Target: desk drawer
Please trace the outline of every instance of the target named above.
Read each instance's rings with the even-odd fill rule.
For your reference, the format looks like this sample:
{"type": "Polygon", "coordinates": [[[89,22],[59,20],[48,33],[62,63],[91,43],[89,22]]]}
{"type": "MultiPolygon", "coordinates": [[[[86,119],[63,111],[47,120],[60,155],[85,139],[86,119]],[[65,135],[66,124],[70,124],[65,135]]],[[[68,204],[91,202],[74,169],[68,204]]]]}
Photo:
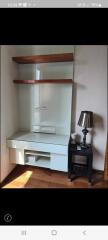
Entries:
{"type": "Polygon", "coordinates": [[[67,172],[68,170],[68,155],[56,154],[51,154],[51,169],[54,169],[55,170],[67,172]]]}
{"type": "Polygon", "coordinates": [[[7,140],[7,145],[9,148],[22,149],[37,151],[39,151],[50,152],[58,154],[65,154],[63,155],[67,154],[68,148],[68,146],[67,145],[63,145],[57,144],[59,145],[54,144],[44,143],[39,142],[25,141],[9,140],[7,140]]]}

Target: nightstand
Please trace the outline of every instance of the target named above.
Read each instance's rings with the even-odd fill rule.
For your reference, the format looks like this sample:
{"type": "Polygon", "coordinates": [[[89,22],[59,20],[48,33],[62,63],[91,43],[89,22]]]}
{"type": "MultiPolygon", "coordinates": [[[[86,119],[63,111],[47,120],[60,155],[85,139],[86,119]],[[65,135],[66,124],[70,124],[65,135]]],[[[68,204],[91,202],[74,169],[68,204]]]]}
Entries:
{"type": "Polygon", "coordinates": [[[81,148],[80,144],[76,143],[78,144],[71,144],[71,140],[70,140],[68,148],[68,177],[71,181],[77,177],[83,176],[87,177],[88,181],[89,184],[92,185],[92,170],[93,154],[92,145],[88,145],[88,147],[86,148],[81,148]],[[85,156],[85,164],[80,163],[76,163],[73,159],[75,155],[78,156],[85,156]]]}

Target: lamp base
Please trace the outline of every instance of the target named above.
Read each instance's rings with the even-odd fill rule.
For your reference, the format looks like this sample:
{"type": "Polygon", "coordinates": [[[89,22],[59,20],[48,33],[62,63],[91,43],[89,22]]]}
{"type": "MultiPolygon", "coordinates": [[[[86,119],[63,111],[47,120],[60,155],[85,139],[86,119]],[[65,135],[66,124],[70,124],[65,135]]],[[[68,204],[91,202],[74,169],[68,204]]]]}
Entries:
{"type": "Polygon", "coordinates": [[[82,148],[87,148],[86,140],[86,136],[88,132],[88,131],[85,127],[82,131],[84,136],[83,137],[82,148]]]}
{"type": "Polygon", "coordinates": [[[80,144],[81,148],[85,149],[89,147],[86,143],[85,145],[82,143],[80,144]]]}

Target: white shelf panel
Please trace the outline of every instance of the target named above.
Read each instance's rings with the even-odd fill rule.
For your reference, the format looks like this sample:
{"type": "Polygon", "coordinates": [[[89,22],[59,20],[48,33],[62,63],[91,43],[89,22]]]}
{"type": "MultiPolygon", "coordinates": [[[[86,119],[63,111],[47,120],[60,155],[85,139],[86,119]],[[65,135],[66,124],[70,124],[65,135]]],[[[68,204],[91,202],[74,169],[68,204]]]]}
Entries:
{"type": "Polygon", "coordinates": [[[39,167],[50,168],[50,158],[45,158],[41,157],[40,159],[36,161],[35,158],[36,157],[32,157],[28,156],[30,157],[26,158],[25,164],[28,165],[35,166],[39,167]]]}

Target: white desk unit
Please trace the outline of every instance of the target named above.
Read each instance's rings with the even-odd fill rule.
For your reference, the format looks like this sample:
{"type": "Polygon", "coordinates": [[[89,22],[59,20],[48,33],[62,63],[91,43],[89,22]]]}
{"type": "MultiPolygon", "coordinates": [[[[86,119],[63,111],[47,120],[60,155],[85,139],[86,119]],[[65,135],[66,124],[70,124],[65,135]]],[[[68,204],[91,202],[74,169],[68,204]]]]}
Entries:
{"type": "Polygon", "coordinates": [[[30,165],[41,167],[44,167],[56,170],[63,171],[67,172],[68,168],[68,148],[69,136],[52,134],[32,133],[19,132],[7,140],[8,147],[10,148],[10,158],[12,163],[15,163],[25,165],[25,164],[30,165]]]}
{"type": "Polygon", "coordinates": [[[36,56],[14,57],[13,60],[18,64],[19,76],[18,75],[19,80],[13,80],[14,84],[18,87],[18,101],[19,110],[18,108],[19,118],[19,126],[20,132],[7,139],[7,144],[10,150],[10,159],[11,163],[31,165],[41,167],[67,172],[68,170],[68,145],[70,136],[71,128],[72,95],[72,89],[73,67],[72,63],[73,59],[73,53],[65,53],[63,54],[57,54],[36,56]]]}

